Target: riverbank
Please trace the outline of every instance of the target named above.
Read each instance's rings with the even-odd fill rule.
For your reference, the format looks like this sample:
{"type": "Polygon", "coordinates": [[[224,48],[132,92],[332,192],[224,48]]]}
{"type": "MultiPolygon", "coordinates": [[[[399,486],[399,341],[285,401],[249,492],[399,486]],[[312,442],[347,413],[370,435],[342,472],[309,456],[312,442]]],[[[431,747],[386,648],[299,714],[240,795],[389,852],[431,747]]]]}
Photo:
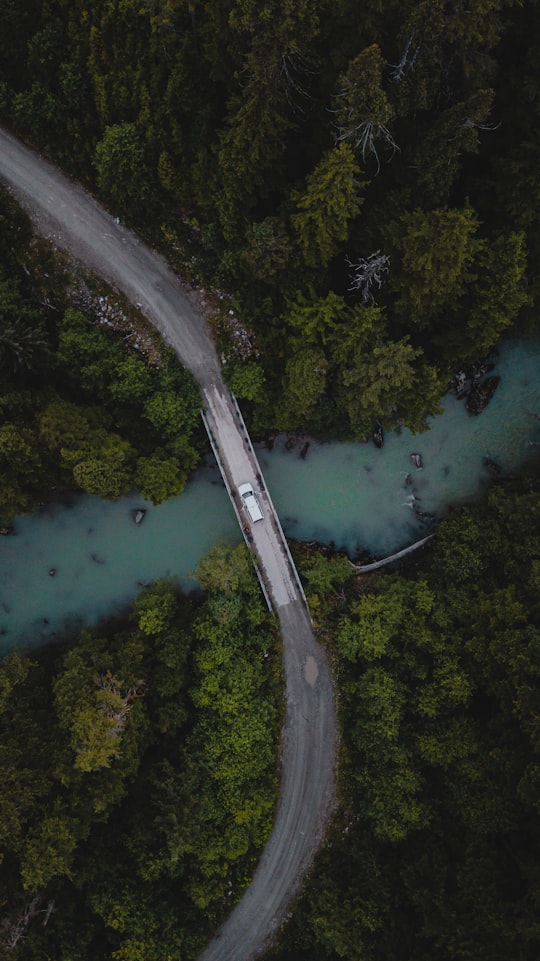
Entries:
{"type": "MultiPolygon", "coordinates": [[[[477,417],[467,413],[463,402],[449,394],[445,400],[445,414],[433,420],[431,430],[415,436],[406,430],[386,434],[384,449],[378,450],[373,444],[335,443],[321,444],[305,436],[289,451],[287,435],[277,435],[270,452],[264,443],[256,444],[258,456],[287,537],[304,542],[314,541],[346,554],[356,563],[368,563],[395,552],[429,533],[449,506],[481,498],[494,481],[540,458],[540,338],[503,343],[496,369],[502,380],[487,409],[477,417]],[[412,462],[411,453],[421,454],[422,468],[412,462]]],[[[32,645],[47,642],[67,625],[92,622],[131,603],[143,584],[164,576],[176,576],[185,590],[195,585],[190,576],[200,558],[216,540],[224,539],[236,543],[241,537],[216,464],[209,460],[192,478],[182,495],[156,507],[133,494],[112,503],[85,496],[66,495],[69,506],[50,505],[30,516],[16,518],[14,537],[0,537],[0,641],[3,651],[23,639],[32,645]],[[130,513],[141,506],[147,512],[140,526],[134,524],[130,513]],[[56,568],[57,574],[50,578],[49,569],[56,568]]]]}

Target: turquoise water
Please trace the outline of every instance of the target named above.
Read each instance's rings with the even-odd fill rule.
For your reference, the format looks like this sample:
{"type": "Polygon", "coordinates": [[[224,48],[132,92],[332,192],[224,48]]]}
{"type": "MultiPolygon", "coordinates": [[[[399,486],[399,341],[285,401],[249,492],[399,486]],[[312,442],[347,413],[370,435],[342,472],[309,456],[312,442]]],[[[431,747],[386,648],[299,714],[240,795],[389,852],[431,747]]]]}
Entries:
{"type": "Polygon", "coordinates": [[[315,540],[347,549],[351,557],[361,550],[376,556],[384,556],[421,537],[426,531],[426,520],[419,517],[415,511],[440,516],[449,505],[477,497],[489,482],[490,474],[484,462],[487,458],[499,465],[503,472],[517,470],[540,453],[540,421],[527,411],[540,414],[540,337],[526,341],[510,342],[502,346],[495,372],[502,380],[486,411],[477,416],[467,414],[464,402],[450,394],[444,399],[444,414],[432,420],[430,430],[413,436],[408,430],[386,435],[383,449],[377,450],[373,444],[341,443],[311,445],[305,460],[285,450],[285,438],[277,443],[271,453],[259,450],[262,468],[287,535],[303,540],[315,540]],[[421,454],[423,468],[418,470],[411,461],[411,453],[421,454]]]}
{"type": "Polygon", "coordinates": [[[173,576],[186,588],[197,586],[190,576],[201,557],[219,537],[240,541],[236,519],[216,468],[200,472],[200,477],[188,487],[182,496],[155,507],[134,493],[113,503],[88,496],[77,498],[72,507],[55,505],[33,515],[17,518],[14,536],[0,537],[0,653],[4,653],[19,641],[33,647],[105,617],[122,612],[138,594],[142,585],[163,576],[173,576]],[[143,507],[147,512],[143,522],[136,526],[131,511],[143,507]]]}
{"type": "MultiPolygon", "coordinates": [[[[463,403],[450,394],[445,400],[445,414],[434,419],[430,430],[413,437],[408,430],[386,435],[384,448],[378,451],[373,444],[310,444],[306,459],[285,449],[285,438],[279,438],[271,452],[259,446],[259,454],[267,482],[287,536],[333,544],[356,557],[360,552],[381,557],[424,535],[432,524],[416,512],[439,517],[449,505],[480,496],[491,478],[484,464],[486,457],[506,471],[517,470],[540,453],[540,422],[529,411],[540,415],[540,338],[503,344],[496,372],[502,380],[487,409],[478,418],[467,414],[463,403]],[[423,464],[421,471],[411,462],[410,453],[420,453],[423,464]]],[[[240,541],[235,518],[215,467],[200,470],[181,496],[155,508],[134,494],[113,503],[82,495],[70,506],[55,505],[28,517],[17,518],[14,537],[0,537],[0,653],[21,642],[34,646],[127,608],[143,584],[171,574],[186,587],[195,586],[190,576],[200,558],[218,538],[240,541]],[[148,511],[141,526],[134,525],[131,512],[142,506],[148,511]]]]}

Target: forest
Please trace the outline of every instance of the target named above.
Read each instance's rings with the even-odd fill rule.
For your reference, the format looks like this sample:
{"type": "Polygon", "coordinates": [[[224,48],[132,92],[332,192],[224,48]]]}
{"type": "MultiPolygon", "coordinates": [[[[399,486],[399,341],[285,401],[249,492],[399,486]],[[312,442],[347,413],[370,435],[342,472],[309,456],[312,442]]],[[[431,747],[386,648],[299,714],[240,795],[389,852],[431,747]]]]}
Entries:
{"type": "Polygon", "coordinates": [[[195,958],[243,889],[255,865],[257,852],[270,834],[277,789],[276,755],[282,716],[280,651],[274,626],[263,599],[246,549],[217,545],[200,564],[197,577],[205,596],[186,598],[166,579],[144,589],[121,621],[26,655],[18,650],[0,660],[0,952],[19,961],[90,961],[108,958],[117,961],[168,961],[172,958],[195,958]]]}
{"type": "Polygon", "coordinates": [[[81,272],[32,236],[28,221],[5,192],[0,194],[0,365],[2,376],[0,391],[0,517],[4,523],[67,490],[74,489],[112,500],[136,487],[155,504],[181,492],[203,449],[198,386],[170,350],[138,319],[113,306],[110,291],[91,290],[81,272]]]}
{"type": "Polygon", "coordinates": [[[320,631],[333,655],[343,740],[340,782],[341,804],[325,848],[281,938],[281,946],[266,961],[503,961],[513,958],[534,961],[540,952],[540,762],[540,479],[537,470],[519,479],[495,484],[483,503],[454,510],[442,521],[423,556],[396,574],[356,575],[339,559],[313,558],[305,576],[321,610],[320,631]]]}
{"type": "MultiPolygon", "coordinates": [[[[319,633],[332,658],[342,736],[338,810],[307,883],[267,961],[506,961],[510,957],[536,961],[540,948],[540,762],[540,476],[536,472],[494,483],[484,502],[454,510],[437,526],[437,534],[420,557],[393,573],[359,575],[344,558],[296,544],[295,552],[319,633]]],[[[282,713],[279,644],[245,549],[217,545],[199,565],[200,594],[188,600],[165,580],[143,590],[122,624],[109,624],[30,655],[18,651],[0,660],[0,852],[0,938],[5,955],[21,961],[165,961],[195,958],[245,888],[262,844],[270,833],[277,788],[276,761],[282,713]]]]}
{"type": "Polygon", "coordinates": [[[402,422],[418,431],[437,410],[451,378],[463,366],[482,359],[505,333],[536,331],[540,241],[535,210],[538,200],[538,56],[540,12],[537,0],[366,0],[361,9],[350,0],[30,0],[5,0],[0,11],[0,118],[97,193],[115,213],[137,227],[185,273],[226,294],[249,336],[239,339],[224,315],[218,329],[229,382],[247,404],[254,431],[306,429],[322,436],[365,438],[376,420],[387,428],[402,422]]]}
{"type": "MultiPolygon", "coordinates": [[[[272,0],[4,0],[0,5],[0,120],[82,183],[162,252],[187,282],[203,285],[223,306],[213,319],[224,371],[256,436],[300,429],[324,438],[367,438],[376,424],[424,429],[457,371],[484,359],[503,336],[537,333],[540,255],[540,3],[532,0],[272,0]]],[[[522,477],[496,481],[483,502],[451,511],[421,555],[388,574],[360,576],[344,558],[293,545],[318,631],[331,656],[341,728],[339,807],[312,873],[268,961],[537,961],[539,956],[540,480],[533,469],[522,477]]],[[[278,744],[283,708],[279,640],[244,550],[217,545],[199,567],[199,592],[186,598],[172,580],[149,586],[122,617],[30,654],[20,650],[0,660],[0,953],[23,961],[192,961],[241,895],[271,826],[278,785],[278,744]]],[[[5,531],[16,516],[74,489],[113,500],[134,487],[155,504],[179,493],[206,449],[197,385],[130,306],[38,239],[11,198],[0,197],[0,516],[5,531]]]]}

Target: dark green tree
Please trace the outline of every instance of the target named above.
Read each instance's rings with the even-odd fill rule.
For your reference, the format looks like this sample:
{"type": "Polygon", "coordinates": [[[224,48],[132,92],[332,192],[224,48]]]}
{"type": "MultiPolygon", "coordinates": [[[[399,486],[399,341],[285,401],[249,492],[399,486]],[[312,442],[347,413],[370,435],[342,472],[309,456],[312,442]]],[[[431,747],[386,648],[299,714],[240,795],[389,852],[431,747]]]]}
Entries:
{"type": "Polygon", "coordinates": [[[334,99],[334,111],[338,142],[349,143],[361,158],[364,165],[373,158],[378,173],[380,169],[379,149],[392,155],[398,148],[388,126],[393,120],[394,112],[383,86],[383,74],[385,63],[378,44],[374,44],[361,52],[355,59],[350,62],[346,73],[341,75],[338,80],[338,91],[334,99]]]}
{"type": "Polygon", "coordinates": [[[95,158],[98,186],[119,212],[129,215],[140,221],[144,220],[153,195],[153,179],[152,170],[147,161],[144,140],[136,124],[125,122],[106,127],[101,141],[96,145],[95,158]]]}

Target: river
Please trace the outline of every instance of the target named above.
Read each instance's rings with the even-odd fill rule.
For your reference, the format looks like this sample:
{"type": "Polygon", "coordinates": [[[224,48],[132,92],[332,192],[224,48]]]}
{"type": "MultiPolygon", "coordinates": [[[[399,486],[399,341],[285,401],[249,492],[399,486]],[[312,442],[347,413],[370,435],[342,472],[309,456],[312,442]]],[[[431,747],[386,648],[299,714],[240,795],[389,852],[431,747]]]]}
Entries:
{"type": "MultiPolygon", "coordinates": [[[[384,448],[378,451],[372,443],[311,443],[305,459],[300,456],[301,444],[289,452],[285,438],[278,438],[271,452],[259,444],[258,451],[264,474],[287,536],[309,541],[315,540],[347,550],[351,557],[363,555],[383,556],[423,536],[450,505],[479,497],[493,479],[485,460],[499,465],[503,474],[518,470],[540,455],[540,409],[540,337],[502,343],[495,373],[501,377],[500,385],[486,410],[479,416],[468,415],[463,401],[450,394],[444,400],[444,414],[433,419],[429,431],[413,436],[406,429],[386,435],[384,448]],[[411,460],[411,453],[421,454],[422,466],[419,470],[411,460]]],[[[236,521],[216,467],[210,464],[198,470],[182,495],[154,508],[135,493],[111,503],[87,496],[74,497],[64,504],[55,504],[15,521],[15,536],[0,537],[0,654],[21,643],[34,647],[126,609],[143,585],[165,575],[176,577],[186,588],[197,586],[191,576],[199,559],[217,539],[240,540],[236,521]],[[140,526],[134,523],[133,511],[143,507],[147,512],[140,526]]]]}

